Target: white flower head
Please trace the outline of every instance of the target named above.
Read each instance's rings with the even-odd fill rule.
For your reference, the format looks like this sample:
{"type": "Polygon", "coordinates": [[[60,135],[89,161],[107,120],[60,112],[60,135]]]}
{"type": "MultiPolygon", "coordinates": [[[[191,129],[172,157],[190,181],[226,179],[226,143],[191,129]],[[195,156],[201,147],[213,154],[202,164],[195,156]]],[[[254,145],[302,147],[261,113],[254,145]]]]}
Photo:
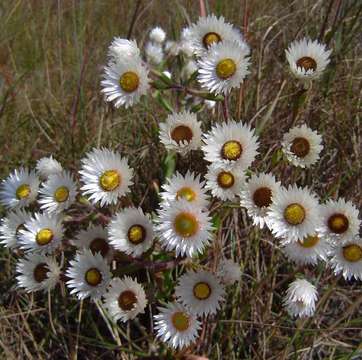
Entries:
{"type": "Polygon", "coordinates": [[[104,303],[105,307],[115,322],[119,320],[123,322],[133,319],[139,314],[144,312],[144,310],[147,304],[146,294],[141,284],[131,278],[131,277],[126,276],[121,279],[117,278],[113,278],[110,283],[108,290],[104,295],[104,303]]]}
{"type": "Polygon", "coordinates": [[[59,216],[46,213],[35,213],[33,217],[26,221],[23,228],[19,230],[19,238],[20,248],[24,249],[27,252],[33,252],[43,254],[49,254],[55,251],[61,244],[63,238],[64,230],[61,219],[59,216]]]}
{"type": "Polygon", "coordinates": [[[212,236],[211,232],[212,228],[211,220],[207,213],[200,208],[183,199],[177,201],[169,202],[167,206],[163,207],[159,212],[157,231],[160,242],[167,251],[175,251],[177,256],[187,256],[191,257],[197,253],[201,253],[208,244],[212,236]]]}
{"type": "Polygon", "coordinates": [[[48,256],[31,253],[27,255],[27,257],[19,260],[16,267],[17,276],[16,277],[19,287],[24,288],[28,292],[38,291],[40,290],[47,291],[53,289],[56,285],[59,279],[60,271],[61,269],[56,260],[48,256]]]}
{"type": "Polygon", "coordinates": [[[26,211],[21,209],[17,209],[8,213],[1,221],[0,228],[0,243],[6,247],[13,249],[19,247],[20,229],[24,229],[24,224],[29,220],[31,215],[26,211]]]}
{"type": "Polygon", "coordinates": [[[62,166],[56,159],[55,160],[51,154],[49,157],[44,157],[38,160],[36,166],[36,170],[41,178],[45,179],[52,175],[61,173],[63,170],[62,166]]]}
{"type": "Polygon", "coordinates": [[[280,188],[273,196],[272,203],[269,207],[267,214],[266,223],[272,232],[276,237],[281,239],[282,244],[300,240],[302,240],[309,235],[316,235],[316,230],[320,224],[320,207],[318,199],[315,194],[311,192],[308,188],[300,188],[295,185],[284,188],[280,188]]]}
{"type": "Polygon", "coordinates": [[[233,169],[225,169],[224,167],[214,166],[212,163],[208,168],[208,170],[205,176],[206,180],[206,184],[205,188],[211,191],[212,196],[216,198],[220,199],[224,201],[228,200],[230,201],[234,201],[239,193],[245,180],[244,171],[237,167],[233,169]]]}
{"type": "Polygon", "coordinates": [[[211,47],[216,44],[221,44],[226,42],[235,43],[239,46],[242,52],[246,54],[250,53],[249,47],[244,40],[241,32],[229,23],[228,24],[222,16],[218,18],[214,15],[210,15],[206,17],[200,17],[197,23],[191,26],[183,36],[190,39],[192,48],[197,56],[201,56],[210,51],[211,47]]]}
{"type": "Polygon", "coordinates": [[[331,258],[330,261],[330,266],[334,269],[335,275],[342,274],[345,279],[348,280],[355,278],[357,280],[362,280],[362,241],[357,235],[356,237],[344,242],[336,242],[332,245],[332,249],[330,253],[331,258]]]}
{"type": "Polygon", "coordinates": [[[154,315],[154,327],[156,331],[156,335],[161,341],[166,343],[174,349],[181,349],[195,342],[198,337],[198,333],[201,328],[201,324],[199,320],[184,307],[180,304],[173,302],[174,303],[169,303],[164,307],[158,307],[159,314],[154,315]]]}
{"type": "Polygon", "coordinates": [[[19,168],[21,169],[16,169],[5,179],[4,179],[0,185],[0,204],[9,209],[23,208],[29,205],[34,202],[37,196],[40,181],[38,177],[35,172],[30,170],[26,168],[19,168]]]}
{"type": "Polygon", "coordinates": [[[314,131],[304,124],[303,125],[291,128],[283,137],[282,146],[284,152],[289,162],[295,166],[299,166],[305,168],[309,167],[316,163],[323,148],[322,143],[322,137],[315,131],[314,131]]]}
{"type": "Polygon", "coordinates": [[[302,40],[292,42],[286,51],[286,56],[292,73],[298,78],[303,80],[314,79],[318,78],[323,72],[330,61],[331,50],[327,50],[325,45],[319,43],[317,40],[313,41],[307,38],[303,38],[302,40]]]}
{"type": "Polygon", "coordinates": [[[218,266],[217,275],[225,285],[231,285],[235,283],[235,282],[240,282],[242,273],[240,268],[240,264],[233,261],[234,260],[223,258],[220,262],[218,266]]]}
{"type": "Polygon", "coordinates": [[[298,279],[291,283],[288,288],[284,300],[284,304],[287,310],[291,316],[298,317],[309,317],[313,315],[315,311],[316,303],[318,295],[315,286],[306,280],[302,279],[298,279]]]}
{"type": "Polygon", "coordinates": [[[129,191],[129,187],[133,184],[132,180],[133,171],[129,166],[126,158],[122,157],[119,153],[108,149],[103,148],[101,149],[94,149],[86,154],[85,158],[82,159],[82,167],[80,171],[81,179],[84,184],[81,188],[81,190],[85,196],[88,196],[90,201],[94,204],[100,203],[101,207],[112,204],[116,204],[119,198],[123,196],[129,191]]]}
{"type": "Polygon", "coordinates": [[[202,87],[215,94],[227,94],[234,88],[239,88],[245,78],[249,73],[250,59],[240,45],[235,42],[223,42],[212,45],[207,53],[198,60],[198,76],[197,78],[202,87]]]}
{"type": "Polygon", "coordinates": [[[288,258],[298,264],[302,265],[309,264],[316,265],[320,260],[327,261],[328,256],[330,249],[330,245],[326,239],[315,234],[306,236],[303,240],[299,240],[295,242],[290,242],[285,245],[282,250],[288,258]]]}
{"type": "Polygon", "coordinates": [[[318,229],[321,235],[327,238],[332,242],[336,241],[341,242],[348,241],[356,236],[359,232],[361,221],[359,218],[359,212],[355,205],[351,201],[346,201],[342,198],[340,198],[336,201],[332,200],[327,201],[322,207],[322,223],[319,229],[318,229]]]}
{"type": "Polygon", "coordinates": [[[108,50],[108,55],[112,61],[116,62],[120,60],[128,61],[135,58],[140,58],[140,51],[135,40],[131,40],[125,39],[118,37],[114,37],[110,46],[108,50]]]}
{"type": "Polygon", "coordinates": [[[76,254],[75,260],[70,261],[70,265],[66,271],[66,275],[70,280],[67,281],[67,286],[71,289],[70,294],[76,294],[79,300],[89,297],[92,299],[98,299],[103,295],[104,295],[111,279],[111,275],[108,263],[101,255],[100,253],[92,254],[91,250],[84,250],[76,254]]]}
{"type": "Polygon", "coordinates": [[[185,111],[183,112],[170,114],[164,123],[160,123],[160,131],[159,136],[161,143],[163,143],[168,150],[173,150],[182,154],[183,155],[187,154],[191,150],[197,150],[201,144],[201,123],[197,121],[197,117],[195,113],[185,111]]]}
{"type": "Polygon", "coordinates": [[[112,102],[116,108],[123,106],[126,108],[132,106],[139,101],[141,96],[146,94],[149,88],[148,77],[148,70],[142,63],[141,59],[137,57],[132,57],[125,59],[119,59],[116,61],[111,61],[104,69],[103,81],[101,81],[102,91],[104,94],[107,102],[112,102]]]}
{"type": "Polygon", "coordinates": [[[205,135],[204,144],[202,147],[206,160],[212,163],[216,166],[222,167],[226,169],[232,169],[237,167],[243,170],[247,169],[252,163],[257,155],[258,143],[258,139],[250,126],[242,123],[230,120],[226,123],[214,125],[210,132],[205,135]]]}
{"type": "Polygon", "coordinates": [[[163,49],[161,45],[158,43],[152,42],[148,42],[145,47],[145,51],[146,57],[148,62],[154,65],[158,65],[163,61],[164,55],[163,49]]]}
{"type": "Polygon", "coordinates": [[[149,36],[150,40],[161,44],[165,41],[166,37],[166,33],[165,32],[161,27],[157,26],[150,31],[149,36]]]}
{"type": "Polygon", "coordinates": [[[242,185],[242,190],[240,194],[240,203],[242,207],[246,208],[248,215],[253,219],[253,224],[262,228],[263,228],[266,223],[268,209],[272,202],[272,197],[279,189],[281,185],[272,174],[265,173],[253,174],[248,181],[242,185]]]}
{"type": "Polygon", "coordinates": [[[144,214],[141,208],[134,208],[130,207],[124,209],[113,218],[108,227],[109,239],[110,243],[115,249],[138,258],[151,247],[153,243],[154,235],[153,225],[148,216],[144,214]]]}
{"type": "Polygon", "coordinates": [[[167,203],[175,201],[175,200],[184,199],[188,201],[194,205],[201,208],[206,208],[209,202],[207,198],[206,191],[204,187],[206,182],[200,180],[200,176],[188,170],[185,176],[184,176],[177,172],[170,178],[166,180],[168,181],[162,186],[163,191],[160,194],[163,201],[163,205],[167,206],[167,203]]]}
{"type": "Polygon", "coordinates": [[[178,284],[175,289],[175,294],[179,301],[193,314],[200,315],[215,314],[220,309],[221,303],[224,299],[225,291],[217,276],[208,271],[202,271],[197,272],[189,271],[181,276],[178,281],[178,284]]]}
{"type": "Polygon", "coordinates": [[[81,230],[77,235],[75,239],[70,242],[79,249],[88,249],[94,254],[98,252],[105,258],[112,260],[114,252],[112,247],[109,242],[108,236],[107,229],[100,225],[90,225],[87,229],[81,230]]]}
{"type": "Polygon", "coordinates": [[[51,213],[59,213],[69,208],[75,201],[77,193],[77,186],[72,175],[68,171],[64,171],[57,174],[50,175],[47,180],[42,185],[39,192],[40,194],[39,203],[41,206],[41,210],[51,213]]]}

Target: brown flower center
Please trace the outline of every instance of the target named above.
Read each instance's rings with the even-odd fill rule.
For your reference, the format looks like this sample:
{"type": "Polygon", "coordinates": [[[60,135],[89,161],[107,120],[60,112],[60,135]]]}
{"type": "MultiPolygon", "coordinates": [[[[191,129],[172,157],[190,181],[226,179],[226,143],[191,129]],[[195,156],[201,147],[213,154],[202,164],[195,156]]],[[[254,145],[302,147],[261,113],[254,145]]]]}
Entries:
{"type": "Polygon", "coordinates": [[[107,241],[103,238],[96,238],[92,240],[89,246],[89,248],[92,252],[94,254],[98,252],[100,252],[103,257],[106,256],[109,251],[109,246],[107,241]]]}
{"type": "Polygon", "coordinates": [[[272,199],[272,192],[270,188],[265,187],[261,187],[257,189],[256,189],[253,194],[253,198],[254,204],[260,208],[270,206],[272,202],[271,197],[272,199]]]}
{"type": "Polygon", "coordinates": [[[291,152],[297,156],[298,157],[303,158],[308,155],[308,154],[310,151],[310,144],[307,139],[300,137],[298,137],[293,140],[293,141],[290,148],[291,152]]]}
{"type": "Polygon", "coordinates": [[[185,142],[189,143],[192,140],[193,136],[192,129],[191,131],[190,127],[184,125],[180,125],[176,127],[171,131],[171,138],[178,144],[184,143],[185,142]]]}
{"type": "Polygon", "coordinates": [[[118,304],[120,308],[124,311],[128,311],[132,310],[137,302],[137,298],[135,294],[135,293],[130,290],[125,290],[119,295],[118,300],[118,304]]]}
{"type": "Polygon", "coordinates": [[[317,68],[317,64],[315,60],[313,58],[309,57],[303,57],[299,59],[298,59],[296,63],[297,67],[304,69],[306,71],[311,70],[315,71],[317,68]]]}
{"type": "Polygon", "coordinates": [[[336,213],[329,217],[328,222],[328,226],[331,231],[337,234],[341,234],[347,231],[349,226],[349,222],[348,218],[343,214],[341,213],[336,213]]]}
{"type": "Polygon", "coordinates": [[[33,276],[36,282],[40,283],[47,279],[47,274],[49,271],[48,267],[46,263],[40,263],[34,268],[33,272],[33,276]]]}
{"type": "Polygon", "coordinates": [[[205,34],[203,38],[203,44],[206,49],[210,47],[212,44],[220,42],[222,40],[220,36],[220,35],[216,34],[218,33],[212,32],[208,32],[210,33],[205,34]]]}
{"type": "Polygon", "coordinates": [[[217,178],[217,182],[220,187],[226,189],[230,188],[234,185],[235,181],[234,175],[230,172],[225,171],[221,171],[218,175],[217,178]]]}

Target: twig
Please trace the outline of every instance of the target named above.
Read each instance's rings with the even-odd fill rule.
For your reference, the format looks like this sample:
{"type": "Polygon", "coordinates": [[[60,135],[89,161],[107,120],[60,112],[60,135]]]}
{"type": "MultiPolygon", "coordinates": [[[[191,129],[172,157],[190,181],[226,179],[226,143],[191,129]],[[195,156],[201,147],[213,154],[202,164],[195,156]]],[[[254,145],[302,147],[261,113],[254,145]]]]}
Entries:
{"type": "Polygon", "coordinates": [[[132,35],[133,30],[138,17],[138,13],[142,0],[138,0],[136,4],[135,10],[133,14],[129,30],[128,29],[127,39],[130,39],[132,35]]]}

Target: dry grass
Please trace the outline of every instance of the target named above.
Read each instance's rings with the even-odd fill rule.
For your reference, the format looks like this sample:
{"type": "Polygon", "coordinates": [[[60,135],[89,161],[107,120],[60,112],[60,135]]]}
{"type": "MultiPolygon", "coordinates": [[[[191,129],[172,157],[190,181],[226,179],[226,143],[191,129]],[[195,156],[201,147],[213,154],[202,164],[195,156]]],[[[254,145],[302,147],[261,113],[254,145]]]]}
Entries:
{"type": "MultiPolygon", "coordinates": [[[[92,146],[101,144],[116,147],[130,156],[132,166],[137,169],[136,186],[130,200],[137,205],[141,200],[146,211],[155,210],[158,201],[157,190],[169,168],[163,148],[158,144],[157,125],[167,114],[152,97],[128,111],[117,111],[106,105],[99,93],[99,82],[108,44],[114,35],[127,36],[137,1],[17,0],[0,2],[0,173],[2,178],[18,165],[33,165],[39,157],[52,153],[66,166],[76,170],[80,157],[92,146]]],[[[247,38],[253,50],[253,71],[243,88],[240,116],[255,125],[260,133],[262,150],[253,170],[272,170],[284,184],[295,183],[313,187],[322,198],[342,196],[361,207],[361,130],[360,115],[361,93],[361,27],[362,5],[359,0],[292,1],[286,0],[208,1],[208,10],[221,14],[241,28],[247,26],[247,38]],[[284,50],[294,38],[303,35],[321,38],[333,48],[333,58],[325,77],[306,94],[287,72],[284,50]],[[292,125],[303,121],[323,134],[325,149],[321,160],[313,170],[301,171],[286,164],[277,148],[282,134],[292,125]]],[[[202,354],[212,359],[346,359],[360,358],[357,353],[362,333],[362,292],[360,284],[334,277],[330,269],[323,265],[313,268],[297,268],[286,260],[275,241],[268,232],[255,230],[243,210],[224,206],[213,219],[219,224],[217,239],[202,262],[214,265],[221,251],[244,264],[242,283],[229,290],[224,311],[204,322],[202,338],[188,353],[202,354]],[[316,279],[320,293],[317,313],[312,319],[294,322],[282,310],[281,300],[287,285],[299,272],[316,279]]],[[[148,294],[153,302],[146,314],[130,324],[115,327],[105,319],[97,306],[87,301],[82,304],[66,295],[66,289],[57,289],[49,299],[42,294],[27,295],[15,290],[14,271],[15,257],[1,249],[0,344],[3,359],[77,359],[99,359],[174,358],[163,345],[155,342],[150,325],[151,311],[155,309],[156,299],[166,299],[181,268],[155,274],[141,269],[137,274],[149,283],[148,294]]],[[[159,24],[171,34],[178,34],[182,26],[197,18],[200,10],[198,0],[141,1],[139,14],[132,35],[142,44],[151,26],[159,24]]],[[[185,160],[178,159],[176,168],[203,171],[199,161],[201,154],[185,160]]],[[[214,115],[205,110],[199,113],[206,130],[211,122],[222,120],[221,107],[214,115]]],[[[230,98],[230,114],[237,116],[239,94],[235,92],[230,98]]]]}

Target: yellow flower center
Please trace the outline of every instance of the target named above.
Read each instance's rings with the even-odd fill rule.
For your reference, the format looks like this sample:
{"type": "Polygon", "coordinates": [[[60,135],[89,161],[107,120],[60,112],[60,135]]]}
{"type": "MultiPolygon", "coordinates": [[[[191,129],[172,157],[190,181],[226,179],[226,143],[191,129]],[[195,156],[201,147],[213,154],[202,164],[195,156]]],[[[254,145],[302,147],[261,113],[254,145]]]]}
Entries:
{"type": "Polygon", "coordinates": [[[178,201],[181,197],[182,198],[190,202],[195,200],[196,198],[196,193],[189,187],[184,187],[177,191],[176,198],[178,201]]]}
{"type": "Polygon", "coordinates": [[[57,202],[61,203],[66,201],[69,197],[69,191],[67,187],[66,186],[62,186],[58,188],[57,188],[54,194],[54,197],[57,202]]]}
{"type": "Polygon", "coordinates": [[[257,189],[256,189],[253,194],[253,200],[255,205],[260,208],[270,206],[272,202],[271,197],[272,199],[272,192],[270,188],[266,187],[261,187],[257,189]]]}
{"type": "Polygon", "coordinates": [[[36,241],[38,245],[43,246],[49,244],[52,240],[54,236],[53,232],[52,230],[48,228],[44,228],[39,231],[38,232],[36,235],[36,241]]]}
{"type": "Polygon", "coordinates": [[[180,311],[174,313],[171,318],[172,323],[176,330],[180,331],[181,332],[186,331],[190,326],[190,319],[188,315],[185,313],[180,311]]]}
{"type": "Polygon", "coordinates": [[[308,155],[308,154],[310,150],[310,144],[308,140],[304,138],[300,137],[298,137],[293,140],[293,141],[290,148],[291,152],[297,156],[298,157],[303,158],[308,155]]]}
{"type": "Polygon", "coordinates": [[[100,177],[99,181],[101,188],[105,191],[112,191],[116,189],[120,184],[121,182],[121,178],[119,174],[116,170],[106,170],[100,177]]]}
{"type": "Polygon", "coordinates": [[[211,32],[204,35],[203,40],[203,44],[206,49],[210,47],[212,44],[220,42],[222,40],[220,36],[216,33],[215,32],[211,32]]]}
{"type": "Polygon", "coordinates": [[[362,259],[362,249],[359,245],[355,244],[351,244],[344,246],[342,252],[343,250],[343,255],[346,260],[350,262],[356,262],[362,259]]]}
{"type": "Polygon", "coordinates": [[[136,224],[134,225],[133,225],[129,228],[127,236],[128,236],[128,240],[133,244],[136,245],[141,243],[145,240],[146,236],[146,232],[145,228],[142,225],[136,224]]]}
{"type": "Polygon", "coordinates": [[[46,263],[40,263],[34,268],[33,272],[33,276],[36,282],[40,283],[47,279],[47,274],[49,271],[49,270],[46,263]]]}
{"type": "Polygon", "coordinates": [[[85,272],[85,279],[88,285],[92,286],[96,286],[100,284],[102,280],[102,275],[100,271],[96,268],[91,268],[85,272]]]}
{"type": "Polygon", "coordinates": [[[139,83],[140,81],[139,77],[135,72],[129,71],[124,73],[123,73],[120,78],[119,82],[122,89],[123,90],[128,93],[134,92],[139,87],[139,83]]]}
{"type": "Polygon", "coordinates": [[[194,215],[191,214],[186,212],[181,212],[183,213],[178,214],[175,219],[174,221],[174,225],[176,233],[183,237],[190,237],[196,234],[198,230],[198,225],[199,227],[197,220],[194,215]]]}
{"type": "Polygon", "coordinates": [[[319,241],[320,240],[318,236],[316,235],[310,235],[306,237],[302,240],[303,241],[298,240],[299,245],[305,248],[311,248],[315,246],[319,241]]]}
{"type": "Polygon", "coordinates": [[[313,58],[309,57],[303,57],[299,59],[298,59],[296,63],[297,67],[304,69],[306,71],[311,70],[315,71],[317,68],[317,64],[315,60],[313,58]]]}
{"type": "Polygon", "coordinates": [[[217,178],[217,182],[220,187],[226,189],[230,188],[234,185],[235,181],[234,175],[230,172],[225,171],[221,171],[218,175],[217,178]]]}
{"type": "Polygon", "coordinates": [[[178,144],[185,142],[189,143],[192,139],[193,137],[193,133],[190,127],[184,125],[180,125],[176,127],[171,131],[171,138],[178,144]]]}
{"type": "Polygon", "coordinates": [[[227,79],[234,75],[236,71],[236,65],[234,61],[232,59],[228,58],[228,59],[221,60],[216,66],[216,73],[219,78],[223,79],[227,79]]]}
{"type": "Polygon", "coordinates": [[[124,311],[128,311],[132,310],[137,302],[137,298],[135,294],[135,293],[130,290],[125,290],[119,295],[118,300],[118,304],[120,308],[124,311]]]}
{"type": "Polygon", "coordinates": [[[227,160],[231,160],[234,161],[240,158],[242,153],[242,148],[241,143],[235,140],[231,140],[224,143],[221,149],[221,157],[227,160]]]}
{"type": "Polygon", "coordinates": [[[347,231],[349,227],[349,221],[347,217],[344,214],[340,213],[336,213],[329,217],[328,222],[328,226],[331,231],[337,234],[341,234],[347,231]]]}
{"type": "Polygon", "coordinates": [[[106,256],[109,251],[109,246],[106,240],[102,238],[96,238],[92,240],[89,246],[89,248],[92,252],[94,254],[98,252],[100,252],[103,257],[106,256]]]}
{"type": "Polygon", "coordinates": [[[211,288],[208,283],[202,282],[200,282],[196,284],[193,289],[193,293],[196,298],[200,300],[205,300],[210,297],[211,293],[211,288]]]}
{"type": "Polygon", "coordinates": [[[301,224],[304,220],[306,215],[305,210],[300,204],[294,203],[287,206],[284,211],[284,217],[287,222],[291,225],[297,225],[301,224]]]}
{"type": "Polygon", "coordinates": [[[27,184],[21,184],[16,190],[16,196],[18,200],[24,199],[28,197],[29,197],[30,193],[31,193],[31,189],[29,185],[27,184]]]}

